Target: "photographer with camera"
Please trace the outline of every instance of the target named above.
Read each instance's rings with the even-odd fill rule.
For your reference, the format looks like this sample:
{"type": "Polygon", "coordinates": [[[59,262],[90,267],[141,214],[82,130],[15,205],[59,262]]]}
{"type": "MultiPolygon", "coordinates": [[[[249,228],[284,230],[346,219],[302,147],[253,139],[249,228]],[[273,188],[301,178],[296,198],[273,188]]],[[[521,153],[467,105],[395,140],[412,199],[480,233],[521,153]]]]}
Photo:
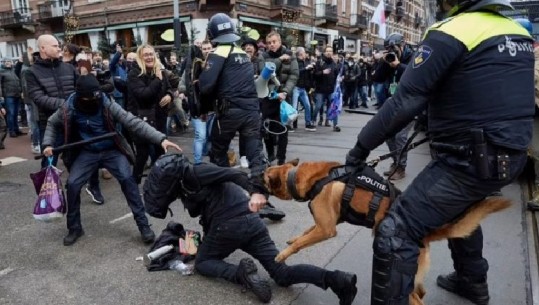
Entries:
{"type": "MultiPolygon", "coordinates": [[[[390,74],[389,96],[395,94],[397,85],[409,62],[413,54],[411,46],[406,43],[402,34],[398,33],[392,33],[385,39],[384,43],[385,51],[382,59],[391,67],[390,74]]],[[[408,134],[414,123],[410,123],[400,131],[392,137],[388,138],[386,142],[390,151],[393,152],[392,158],[393,162],[388,170],[383,173],[386,176],[391,180],[399,180],[405,177],[405,170],[407,163],[407,153],[406,151],[401,154],[401,150],[403,149],[408,138],[408,134]]]]}

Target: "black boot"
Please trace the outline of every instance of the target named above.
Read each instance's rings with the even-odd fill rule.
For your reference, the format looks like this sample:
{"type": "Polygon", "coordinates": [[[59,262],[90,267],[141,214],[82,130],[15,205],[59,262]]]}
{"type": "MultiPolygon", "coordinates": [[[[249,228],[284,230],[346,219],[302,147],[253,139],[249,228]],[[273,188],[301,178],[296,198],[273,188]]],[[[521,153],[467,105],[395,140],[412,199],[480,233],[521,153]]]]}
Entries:
{"type": "Polygon", "coordinates": [[[357,289],[356,285],[357,281],[357,275],[337,270],[336,271],[327,273],[327,284],[331,289],[338,297],[340,301],[339,305],[351,305],[357,293],[357,289]]]}
{"type": "Polygon", "coordinates": [[[142,240],[143,242],[147,244],[153,242],[155,239],[155,234],[148,224],[145,226],[139,227],[139,230],[141,234],[142,240]]]}
{"type": "Polygon", "coordinates": [[[267,202],[265,206],[261,209],[259,210],[259,214],[261,218],[267,218],[273,221],[278,221],[285,217],[287,215],[282,211],[277,209],[269,202],[267,202]]]}
{"type": "Polygon", "coordinates": [[[64,246],[70,246],[74,244],[78,239],[80,237],[84,235],[84,231],[81,229],[79,230],[69,230],[69,231],[68,235],[64,237],[63,242],[64,246]]]}
{"type": "Polygon", "coordinates": [[[237,283],[241,284],[244,288],[252,291],[258,298],[261,302],[267,303],[271,300],[272,294],[269,282],[261,278],[257,273],[257,267],[253,260],[249,258],[245,258],[240,261],[238,268],[236,272],[236,279],[237,283]]]}
{"type": "Polygon", "coordinates": [[[489,300],[489,296],[488,285],[486,280],[478,281],[473,281],[467,277],[463,276],[459,276],[456,272],[454,272],[444,276],[443,275],[437,276],[437,285],[442,288],[448,291],[456,294],[469,300],[475,304],[480,305],[484,305],[488,304],[489,300]]]}

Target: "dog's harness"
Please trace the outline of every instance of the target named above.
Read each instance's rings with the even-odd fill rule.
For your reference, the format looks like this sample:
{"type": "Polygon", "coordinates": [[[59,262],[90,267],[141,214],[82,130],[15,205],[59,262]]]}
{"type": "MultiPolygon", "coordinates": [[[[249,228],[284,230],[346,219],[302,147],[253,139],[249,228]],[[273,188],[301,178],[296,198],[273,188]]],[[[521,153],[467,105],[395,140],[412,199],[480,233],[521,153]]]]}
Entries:
{"type": "Polygon", "coordinates": [[[317,181],[310,190],[306,193],[306,197],[301,197],[296,188],[296,178],[297,166],[289,170],[287,178],[287,187],[289,192],[296,201],[308,201],[314,199],[322,190],[325,185],[334,181],[339,181],[346,184],[343,194],[341,205],[340,221],[346,221],[352,224],[364,226],[371,228],[375,225],[375,216],[378,210],[383,197],[389,197],[392,202],[400,192],[392,183],[384,179],[374,171],[372,167],[366,166],[352,173],[346,170],[345,166],[339,166],[331,169],[327,176],[317,181]],[[350,202],[353,196],[355,189],[359,187],[373,192],[373,196],[369,204],[369,209],[367,214],[361,214],[350,208],[350,202]]]}

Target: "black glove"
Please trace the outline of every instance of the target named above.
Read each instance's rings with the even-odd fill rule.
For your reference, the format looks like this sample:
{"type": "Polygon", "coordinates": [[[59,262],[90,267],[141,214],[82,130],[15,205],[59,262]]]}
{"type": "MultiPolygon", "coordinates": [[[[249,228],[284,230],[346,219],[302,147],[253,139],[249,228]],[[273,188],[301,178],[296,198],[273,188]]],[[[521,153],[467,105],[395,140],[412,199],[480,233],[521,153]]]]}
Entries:
{"type": "Polygon", "coordinates": [[[366,163],[367,158],[370,153],[370,151],[362,147],[360,143],[358,141],[355,146],[350,150],[346,156],[346,159],[345,164],[348,169],[348,167],[355,168],[359,168],[363,167],[366,163]]]}

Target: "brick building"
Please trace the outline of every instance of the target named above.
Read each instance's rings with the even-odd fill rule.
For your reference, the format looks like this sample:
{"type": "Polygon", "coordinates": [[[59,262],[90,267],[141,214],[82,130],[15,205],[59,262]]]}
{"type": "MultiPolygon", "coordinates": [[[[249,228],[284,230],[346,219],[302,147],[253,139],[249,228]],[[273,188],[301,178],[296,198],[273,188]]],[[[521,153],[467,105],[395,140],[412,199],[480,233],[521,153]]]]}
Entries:
{"type": "MultiPolygon", "coordinates": [[[[0,0],[0,57],[17,57],[29,46],[35,46],[35,40],[40,34],[49,33],[53,34],[63,41],[67,39],[77,44],[90,47],[95,50],[105,45],[120,41],[125,47],[133,47],[141,43],[149,43],[157,46],[172,47],[172,42],[163,40],[160,35],[173,27],[173,0],[0,0]]],[[[180,0],[181,44],[186,45],[195,38],[204,39],[208,18],[216,12],[227,12],[237,23],[239,30],[253,28],[263,37],[271,30],[281,31],[288,44],[308,46],[332,43],[334,39],[343,37],[345,50],[352,52],[369,52],[373,46],[379,46],[384,41],[377,36],[378,26],[369,22],[379,0],[180,0]]],[[[385,7],[387,18],[387,33],[400,32],[411,42],[417,43],[428,24],[432,23],[432,17],[425,8],[432,8],[433,0],[386,0],[385,7]]]]}

